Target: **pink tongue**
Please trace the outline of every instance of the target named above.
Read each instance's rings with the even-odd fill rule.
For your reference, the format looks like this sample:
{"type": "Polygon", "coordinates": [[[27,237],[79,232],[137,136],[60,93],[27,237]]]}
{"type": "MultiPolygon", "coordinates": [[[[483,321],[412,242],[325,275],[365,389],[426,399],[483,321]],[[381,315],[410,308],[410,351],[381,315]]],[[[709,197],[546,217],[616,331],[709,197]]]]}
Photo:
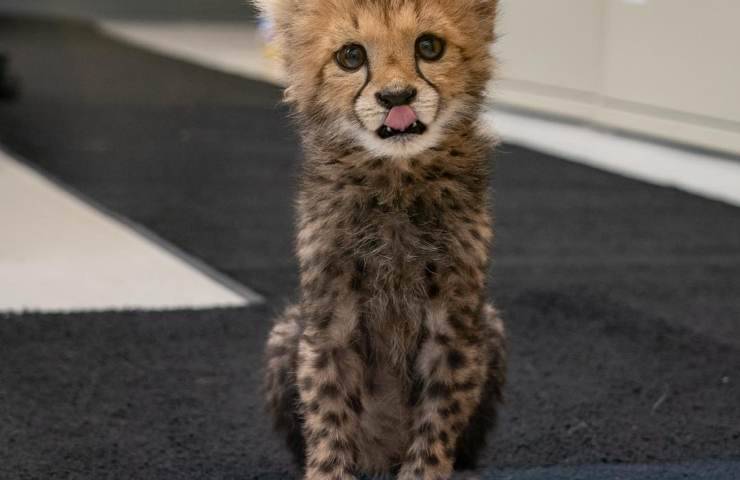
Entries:
{"type": "Polygon", "coordinates": [[[403,131],[412,125],[417,119],[416,113],[414,111],[410,106],[405,105],[403,106],[397,106],[392,108],[389,112],[385,120],[384,124],[394,130],[403,131]]]}

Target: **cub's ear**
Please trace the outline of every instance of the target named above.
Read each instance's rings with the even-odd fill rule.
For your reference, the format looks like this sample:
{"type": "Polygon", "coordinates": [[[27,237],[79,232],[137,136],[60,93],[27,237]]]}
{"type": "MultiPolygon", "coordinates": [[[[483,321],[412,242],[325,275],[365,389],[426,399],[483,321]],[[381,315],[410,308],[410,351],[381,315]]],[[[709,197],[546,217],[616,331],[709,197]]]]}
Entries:
{"type": "Polygon", "coordinates": [[[261,19],[265,22],[265,26],[270,45],[273,49],[279,61],[284,61],[285,43],[292,18],[295,12],[296,2],[301,0],[248,0],[257,8],[261,19]]]}
{"type": "Polygon", "coordinates": [[[277,28],[283,29],[286,23],[289,21],[291,12],[293,8],[295,0],[250,0],[253,5],[257,8],[261,17],[269,22],[277,28]]]}

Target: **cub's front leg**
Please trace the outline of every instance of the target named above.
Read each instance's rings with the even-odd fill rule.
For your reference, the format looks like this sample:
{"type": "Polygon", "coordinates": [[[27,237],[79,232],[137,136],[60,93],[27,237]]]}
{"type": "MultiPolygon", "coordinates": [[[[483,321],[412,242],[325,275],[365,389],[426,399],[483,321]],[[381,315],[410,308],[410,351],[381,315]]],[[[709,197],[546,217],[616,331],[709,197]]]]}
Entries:
{"type": "Polygon", "coordinates": [[[319,310],[332,312],[319,315],[308,314],[309,324],[299,344],[299,358],[297,375],[301,406],[304,417],[304,436],[306,444],[306,480],[353,480],[357,454],[355,441],[358,424],[358,415],[362,408],[360,391],[362,370],[361,359],[351,347],[345,333],[354,321],[351,305],[340,301],[331,311],[327,305],[319,310]]]}
{"type": "Polygon", "coordinates": [[[406,460],[399,474],[399,480],[447,480],[453,471],[457,441],[479,405],[482,390],[487,378],[490,352],[481,333],[481,307],[472,308],[467,304],[460,305],[438,301],[433,303],[428,313],[426,325],[428,332],[424,339],[414,366],[420,388],[413,414],[412,441],[407,453],[406,460]]]}

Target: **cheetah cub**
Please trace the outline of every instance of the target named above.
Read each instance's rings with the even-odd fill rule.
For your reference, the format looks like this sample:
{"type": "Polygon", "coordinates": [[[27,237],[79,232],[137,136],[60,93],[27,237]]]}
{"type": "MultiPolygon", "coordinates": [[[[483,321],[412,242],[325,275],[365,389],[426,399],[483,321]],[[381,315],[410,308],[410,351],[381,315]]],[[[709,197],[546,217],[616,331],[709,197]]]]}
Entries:
{"type": "Polygon", "coordinates": [[[277,47],[283,58],[287,80],[286,99],[292,106],[301,134],[305,158],[297,204],[301,299],[277,319],[267,343],[266,391],[269,408],[310,480],[351,480],[363,475],[395,474],[400,479],[444,480],[456,469],[472,468],[494,419],[505,378],[504,326],[486,299],[486,276],[492,233],[487,188],[489,139],[476,126],[493,62],[489,49],[494,37],[496,0],[256,0],[259,8],[275,27],[277,47]]]}

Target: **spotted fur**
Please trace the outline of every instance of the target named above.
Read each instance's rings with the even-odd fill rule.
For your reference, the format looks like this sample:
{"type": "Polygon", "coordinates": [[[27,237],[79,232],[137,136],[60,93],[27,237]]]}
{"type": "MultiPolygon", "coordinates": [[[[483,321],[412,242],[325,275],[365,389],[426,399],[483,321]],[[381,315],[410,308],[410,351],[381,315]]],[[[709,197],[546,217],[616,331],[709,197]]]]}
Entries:
{"type": "Polygon", "coordinates": [[[266,395],[277,426],[285,432],[308,480],[353,479],[359,474],[397,473],[399,479],[447,480],[454,468],[472,468],[493,421],[505,379],[505,336],[502,322],[485,297],[489,252],[493,236],[489,210],[487,154],[492,141],[477,128],[477,117],[493,63],[490,52],[496,8],[495,0],[262,0],[257,3],[274,22],[288,80],[286,99],[292,104],[303,141],[305,160],[297,204],[298,218],[297,252],[301,269],[301,301],[278,317],[267,344],[266,395]],[[375,132],[388,111],[374,99],[377,92],[390,88],[414,88],[419,92],[411,105],[428,128],[424,134],[383,140],[375,132]],[[348,43],[361,44],[367,52],[367,64],[357,71],[347,72],[335,63],[335,52],[348,43]],[[430,63],[415,55],[415,39],[430,32],[446,40],[444,57],[430,63]]]}

